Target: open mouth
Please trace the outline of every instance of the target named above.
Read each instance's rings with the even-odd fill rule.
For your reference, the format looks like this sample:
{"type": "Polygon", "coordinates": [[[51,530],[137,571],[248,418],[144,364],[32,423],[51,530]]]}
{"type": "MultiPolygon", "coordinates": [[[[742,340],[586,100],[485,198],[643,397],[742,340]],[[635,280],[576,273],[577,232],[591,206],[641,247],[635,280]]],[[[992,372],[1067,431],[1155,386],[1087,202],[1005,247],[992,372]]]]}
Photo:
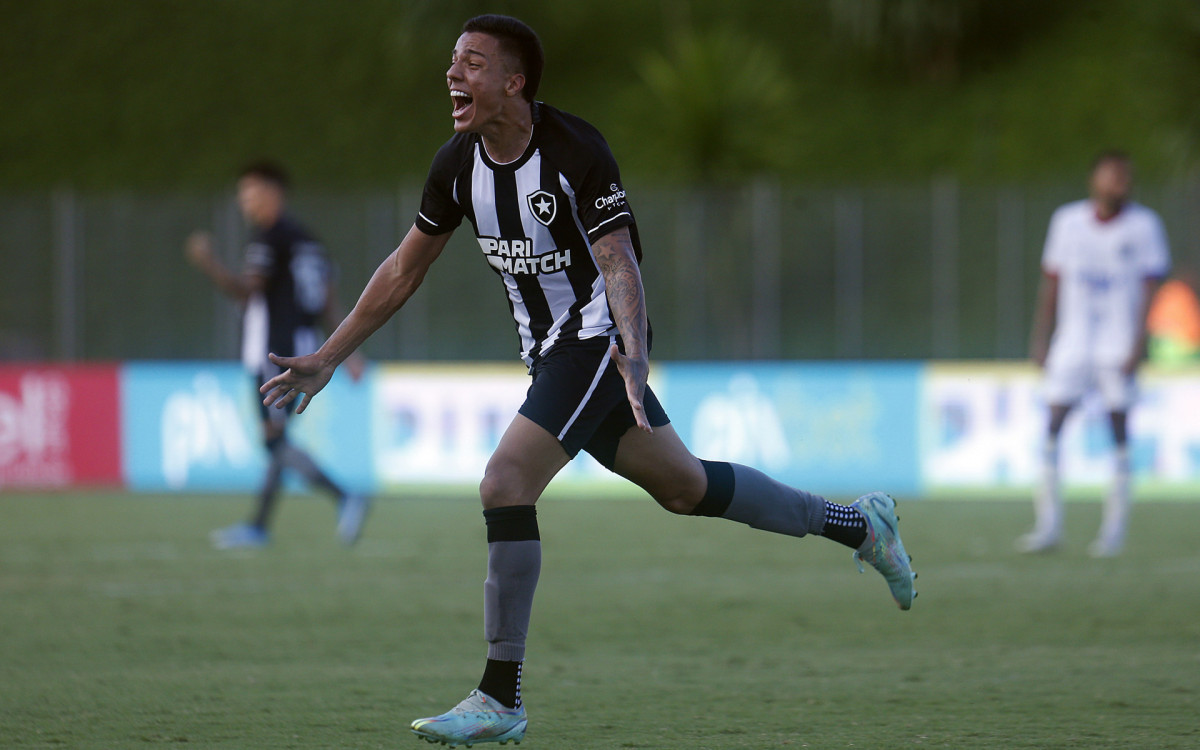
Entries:
{"type": "Polygon", "coordinates": [[[468,92],[457,90],[451,90],[450,93],[453,105],[453,109],[452,116],[459,117],[469,108],[473,101],[473,97],[468,92]]]}

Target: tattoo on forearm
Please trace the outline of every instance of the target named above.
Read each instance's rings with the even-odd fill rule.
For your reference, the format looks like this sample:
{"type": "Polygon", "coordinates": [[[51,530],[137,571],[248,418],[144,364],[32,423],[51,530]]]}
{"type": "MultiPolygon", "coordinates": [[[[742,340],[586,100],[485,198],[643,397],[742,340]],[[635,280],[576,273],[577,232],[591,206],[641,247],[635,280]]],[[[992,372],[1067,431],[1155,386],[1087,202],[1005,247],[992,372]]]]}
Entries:
{"type": "Polygon", "coordinates": [[[606,236],[593,245],[593,254],[605,280],[608,303],[615,319],[615,323],[624,340],[627,352],[638,352],[644,355],[647,324],[646,308],[640,274],[632,242],[627,231],[619,231],[606,236]]]}

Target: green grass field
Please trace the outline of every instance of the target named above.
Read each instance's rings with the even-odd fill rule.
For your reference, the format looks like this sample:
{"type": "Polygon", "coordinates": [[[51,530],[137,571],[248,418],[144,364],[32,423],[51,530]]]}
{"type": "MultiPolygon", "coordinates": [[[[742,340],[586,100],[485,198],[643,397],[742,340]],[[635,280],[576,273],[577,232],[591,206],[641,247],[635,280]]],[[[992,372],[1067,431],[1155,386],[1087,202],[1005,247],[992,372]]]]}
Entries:
{"type": "MultiPolygon", "coordinates": [[[[672,517],[647,502],[550,500],[540,506],[545,560],[531,636],[524,691],[531,720],[524,748],[892,748],[1195,748],[1200,744],[1200,503],[1138,505],[1128,553],[1115,561],[1092,561],[1082,552],[1099,518],[1095,503],[1069,505],[1069,546],[1057,556],[1020,558],[1009,549],[1031,514],[1025,502],[901,502],[902,528],[920,574],[920,598],[908,614],[895,609],[878,575],[858,576],[847,550],[825,540],[777,538],[717,520],[672,517]]],[[[281,506],[273,547],[253,553],[217,553],[206,544],[209,529],[242,517],[245,498],[11,493],[0,495],[0,747],[135,748],[173,745],[242,748],[423,748],[407,729],[410,719],[446,710],[476,684],[484,655],[481,618],[485,549],[482,519],[473,499],[383,499],[358,548],[343,550],[334,540],[331,509],[313,497],[288,498],[281,506]]]]}

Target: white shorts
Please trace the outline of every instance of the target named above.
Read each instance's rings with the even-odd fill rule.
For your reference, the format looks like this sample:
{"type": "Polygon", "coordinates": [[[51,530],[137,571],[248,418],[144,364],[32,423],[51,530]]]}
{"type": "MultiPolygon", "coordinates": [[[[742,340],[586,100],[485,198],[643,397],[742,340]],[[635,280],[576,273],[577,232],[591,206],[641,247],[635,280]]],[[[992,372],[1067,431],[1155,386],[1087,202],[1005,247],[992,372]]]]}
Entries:
{"type": "Polygon", "coordinates": [[[1043,386],[1043,394],[1048,404],[1055,406],[1068,406],[1076,404],[1091,390],[1097,391],[1108,411],[1120,412],[1129,411],[1135,396],[1135,385],[1134,378],[1123,373],[1121,367],[1098,365],[1088,362],[1064,364],[1047,364],[1043,386]]]}

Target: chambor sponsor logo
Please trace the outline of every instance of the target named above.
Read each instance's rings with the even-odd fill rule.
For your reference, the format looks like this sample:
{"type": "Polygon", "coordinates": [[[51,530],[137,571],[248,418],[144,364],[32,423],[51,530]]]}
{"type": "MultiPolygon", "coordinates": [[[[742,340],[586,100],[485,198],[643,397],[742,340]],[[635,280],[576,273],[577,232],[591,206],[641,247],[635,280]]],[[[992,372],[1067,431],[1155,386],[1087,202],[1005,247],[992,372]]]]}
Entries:
{"type": "Polygon", "coordinates": [[[531,238],[511,239],[483,236],[477,238],[480,246],[491,266],[496,270],[515,275],[534,275],[558,272],[571,265],[571,249],[556,250],[538,255],[533,254],[533,242],[531,238]]]}
{"type": "Polygon", "coordinates": [[[621,205],[625,202],[626,191],[620,188],[616,183],[610,185],[611,193],[607,196],[597,198],[595,202],[595,208],[600,209],[621,205]]]}

